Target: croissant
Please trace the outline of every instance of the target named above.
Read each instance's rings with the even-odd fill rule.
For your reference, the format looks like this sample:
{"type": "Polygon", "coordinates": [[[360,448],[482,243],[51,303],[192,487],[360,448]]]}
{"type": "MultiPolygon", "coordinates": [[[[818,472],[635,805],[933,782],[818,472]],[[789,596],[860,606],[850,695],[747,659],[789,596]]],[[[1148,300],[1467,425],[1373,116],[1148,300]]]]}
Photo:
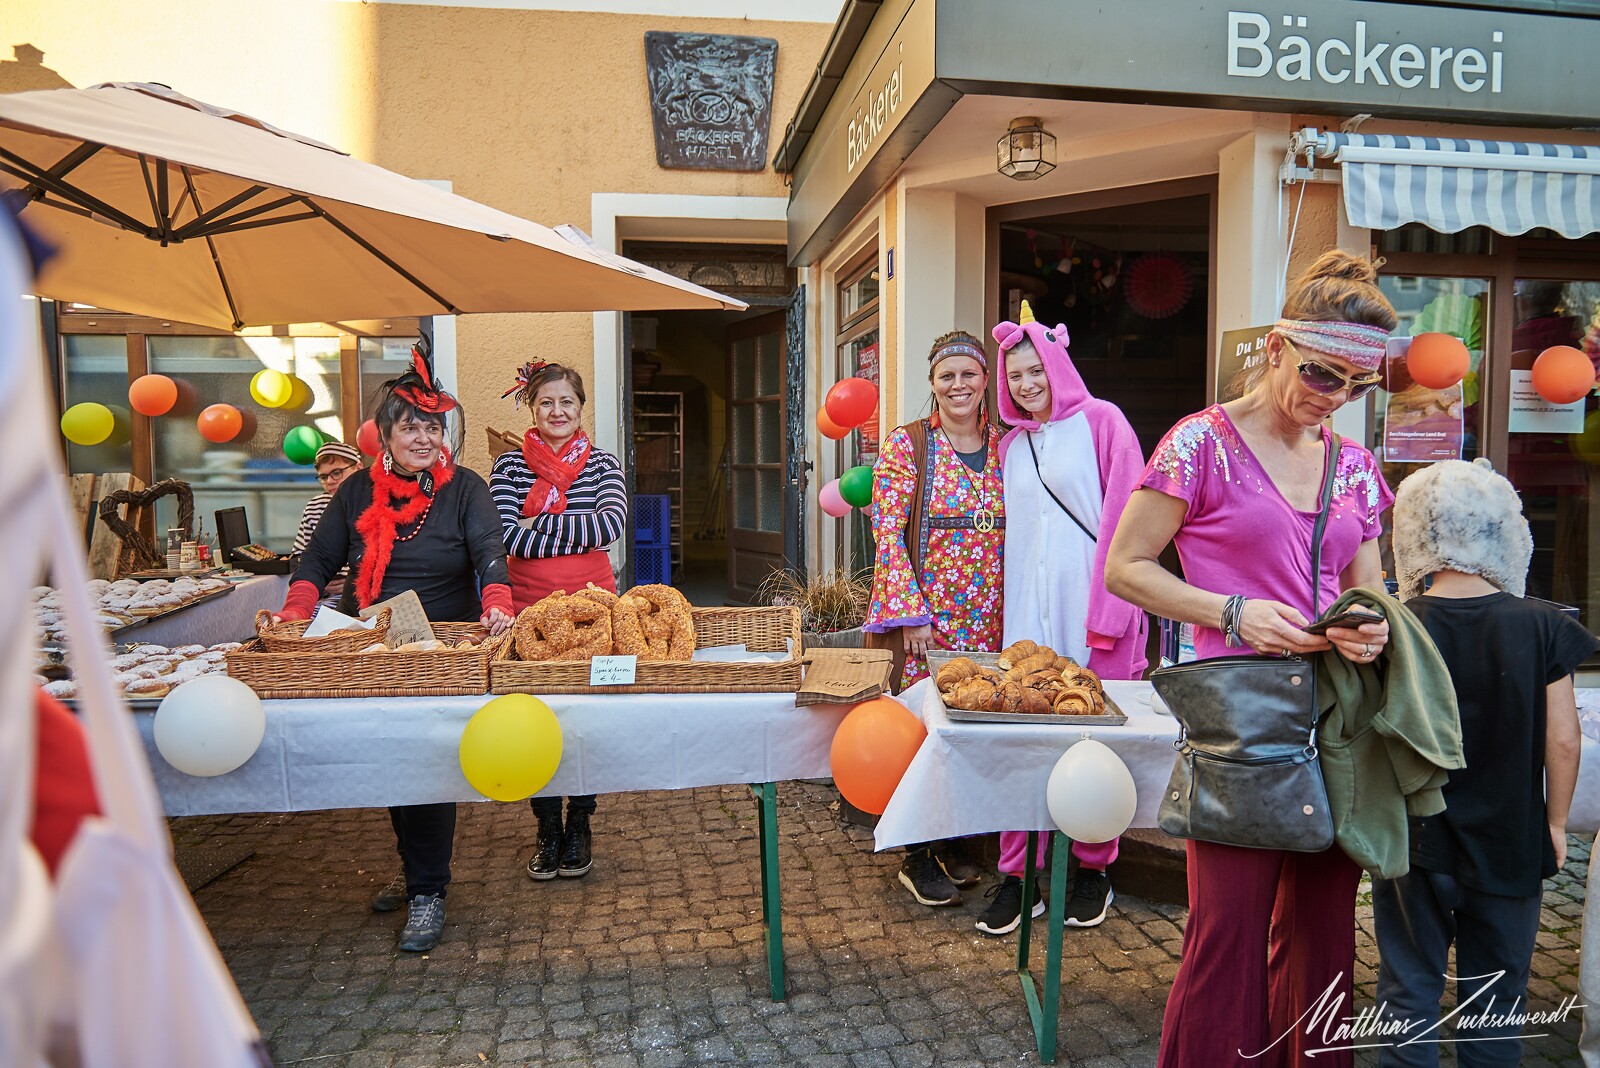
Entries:
{"type": "Polygon", "coordinates": [[[1057,671],[1063,674],[1078,670],[1079,666],[1075,660],[1068,656],[1058,655],[1051,666],[1057,671]]]}
{"type": "Polygon", "coordinates": [[[1052,709],[1051,701],[1041,691],[1030,689],[1024,689],[1022,696],[1022,706],[1020,710],[1024,713],[1036,715],[1049,714],[1052,709]]]}
{"type": "Polygon", "coordinates": [[[960,657],[949,662],[940,669],[936,677],[936,685],[943,692],[947,692],[961,682],[976,676],[981,668],[969,657],[960,657]]]}
{"type": "Polygon", "coordinates": [[[1071,671],[1063,672],[1063,676],[1069,685],[1089,687],[1098,690],[1102,690],[1103,686],[1099,676],[1091,670],[1080,666],[1071,671]]]}
{"type": "Polygon", "coordinates": [[[993,685],[981,680],[969,679],[960,683],[945,695],[947,706],[970,711],[982,711],[987,710],[990,700],[997,692],[993,685]]]}
{"type": "Polygon", "coordinates": [[[1020,669],[1026,674],[1041,670],[1051,669],[1057,659],[1054,653],[1048,650],[1043,650],[1014,663],[1013,670],[1020,669]]]}
{"type": "Polygon", "coordinates": [[[1018,661],[1034,654],[1040,650],[1038,644],[1030,640],[1022,640],[1009,646],[1002,651],[997,662],[1000,669],[1010,669],[1018,661]]]}
{"type": "Polygon", "coordinates": [[[1090,687],[1080,686],[1069,686],[1062,691],[1055,700],[1052,710],[1058,715],[1098,715],[1104,712],[1104,699],[1099,693],[1090,687]]]}

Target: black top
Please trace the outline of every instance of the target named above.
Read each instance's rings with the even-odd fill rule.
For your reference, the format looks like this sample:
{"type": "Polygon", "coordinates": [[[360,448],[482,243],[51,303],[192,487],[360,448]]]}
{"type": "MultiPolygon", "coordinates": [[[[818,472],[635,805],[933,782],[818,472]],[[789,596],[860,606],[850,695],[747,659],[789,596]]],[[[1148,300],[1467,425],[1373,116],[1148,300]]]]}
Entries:
{"type": "Polygon", "coordinates": [[[985,442],[979,449],[969,452],[963,452],[955,450],[957,455],[968,468],[975,472],[982,472],[986,466],[987,462],[988,444],[986,435],[985,442]]]}
{"type": "Polygon", "coordinates": [[[1496,593],[1472,598],[1416,597],[1405,604],[1421,619],[1449,668],[1459,704],[1466,768],[1450,772],[1444,791],[1447,808],[1442,815],[1411,820],[1411,861],[1417,867],[1450,874],[1475,891],[1524,898],[1541,892],[1540,882],[1557,871],[1546,815],[1544,788],[1547,686],[1569,675],[1597,648],[1597,641],[1581,625],[1544,602],[1496,593]]]}
{"type": "MultiPolygon", "coordinates": [[[[437,493],[414,538],[400,540],[418,529],[416,524],[399,528],[378,600],[386,600],[408,590],[415,590],[430,621],[477,621],[482,613],[479,591],[482,585],[509,583],[500,523],[485,480],[474,471],[458,466],[452,478],[437,493]]],[[[315,530],[294,577],[314,583],[321,591],[342,566],[348,566],[351,577],[339,606],[342,611],[355,614],[355,581],[365,544],[355,528],[356,519],[372,504],[373,488],[371,472],[364,470],[350,474],[338,489],[315,530]]]]}

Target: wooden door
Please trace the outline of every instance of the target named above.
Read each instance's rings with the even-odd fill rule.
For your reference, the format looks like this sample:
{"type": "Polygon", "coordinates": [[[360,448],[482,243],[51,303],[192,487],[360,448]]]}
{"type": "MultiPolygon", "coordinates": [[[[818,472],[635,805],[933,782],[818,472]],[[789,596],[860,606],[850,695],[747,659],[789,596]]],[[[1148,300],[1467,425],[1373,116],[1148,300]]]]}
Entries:
{"type": "Polygon", "coordinates": [[[736,603],[753,603],[761,583],[784,564],[784,505],[786,494],[788,444],[785,429],[786,341],[784,312],[779,311],[733,324],[727,331],[728,357],[727,425],[728,457],[728,572],[729,600],[736,603]]]}

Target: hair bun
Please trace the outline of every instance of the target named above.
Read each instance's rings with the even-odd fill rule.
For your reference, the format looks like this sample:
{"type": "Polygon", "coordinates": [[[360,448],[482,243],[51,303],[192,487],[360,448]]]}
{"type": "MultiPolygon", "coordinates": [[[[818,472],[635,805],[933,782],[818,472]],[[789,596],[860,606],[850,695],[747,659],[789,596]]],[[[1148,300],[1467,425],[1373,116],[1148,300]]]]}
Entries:
{"type": "Polygon", "coordinates": [[[1366,258],[1341,249],[1335,249],[1325,253],[1312,263],[1302,277],[1302,282],[1309,282],[1319,278],[1344,279],[1368,285],[1376,285],[1378,280],[1377,265],[1366,258]]]}

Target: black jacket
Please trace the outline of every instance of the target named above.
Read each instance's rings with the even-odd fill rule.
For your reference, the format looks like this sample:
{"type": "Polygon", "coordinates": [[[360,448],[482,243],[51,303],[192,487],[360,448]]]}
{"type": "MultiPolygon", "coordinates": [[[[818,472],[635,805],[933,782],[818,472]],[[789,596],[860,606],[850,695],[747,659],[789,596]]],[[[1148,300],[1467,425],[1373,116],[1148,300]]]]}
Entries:
{"type": "MultiPolygon", "coordinates": [[[[416,526],[400,528],[382,584],[379,601],[414,589],[431,621],[476,621],[482,613],[479,592],[482,585],[509,583],[500,523],[486,482],[473,470],[458,467],[450,480],[437,492],[416,536],[401,542],[416,526]]],[[[310,581],[321,591],[343,566],[349,566],[351,579],[338,607],[350,614],[355,614],[355,581],[365,546],[355,527],[357,519],[372,504],[373,484],[369,470],[349,474],[335,494],[302,557],[295,579],[310,581]]]]}

